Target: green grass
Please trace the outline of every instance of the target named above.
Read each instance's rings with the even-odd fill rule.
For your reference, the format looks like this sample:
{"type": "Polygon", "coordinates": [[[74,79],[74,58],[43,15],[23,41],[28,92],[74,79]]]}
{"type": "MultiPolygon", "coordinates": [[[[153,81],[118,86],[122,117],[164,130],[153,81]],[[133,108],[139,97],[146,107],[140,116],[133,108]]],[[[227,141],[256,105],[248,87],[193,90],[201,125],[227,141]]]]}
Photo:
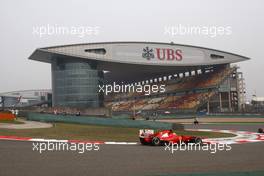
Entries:
{"type": "MultiPolygon", "coordinates": [[[[138,135],[139,129],[135,128],[113,127],[106,126],[84,125],[76,124],[60,123],[56,123],[54,127],[50,128],[36,129],[0,129],[0,136],[10,136],[15,135],[13,136],[28,137],[40,138],[59,139],[68,139],[87,140],[91,140],[114,141],[138,141],[138,135]]],[[[191,135],[203,137],[229,137],[234,136],[233,134],[213,132],[209,132],[187,131],[174,131],[180,135],[191,135]]]]}
{"type": "Polygon", "coordinates": [[[0,120],[0,124],[3,123],[17,124],[23,124],[23,122],[15,120],[0,120]]]}

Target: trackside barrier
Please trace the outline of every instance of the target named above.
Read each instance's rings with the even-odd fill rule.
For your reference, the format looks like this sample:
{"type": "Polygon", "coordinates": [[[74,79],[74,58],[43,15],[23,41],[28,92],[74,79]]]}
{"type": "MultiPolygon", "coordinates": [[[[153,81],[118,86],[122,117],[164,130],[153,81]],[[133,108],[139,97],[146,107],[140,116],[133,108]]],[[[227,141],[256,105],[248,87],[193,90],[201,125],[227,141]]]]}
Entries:
{"type": "Polygon", "coordinates": [[[0,122],[3,121],[12,121],[17,117],[15,115],[8,111],[4,111],[0,112],[0,122]]]}
{"type": "MultiPolygon", "coordinates": [[[[165,122],[150,121],[140,120],[116,119],[106,118],[79,116],[61,115],[57,115],[38,113],[28,113],[27,119],[30,120],[34,121],[53,122],[75,123],[80,124],[98,125],[109,126],[129,127],[134,128],[140,128],[161,129],[170,129],[178,127],[178,126],[179,125],[165,122]]],[[[180,123],[179,126],[181,126],[180,123]]]]}

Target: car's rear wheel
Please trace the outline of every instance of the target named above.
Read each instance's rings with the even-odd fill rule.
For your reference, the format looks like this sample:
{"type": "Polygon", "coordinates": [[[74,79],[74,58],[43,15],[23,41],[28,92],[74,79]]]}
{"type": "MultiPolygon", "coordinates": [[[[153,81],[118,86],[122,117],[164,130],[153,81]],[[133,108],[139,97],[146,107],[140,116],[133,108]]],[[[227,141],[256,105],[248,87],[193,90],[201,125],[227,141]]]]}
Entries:
{"type": "Polygon", "coordinates": [[[154,137],[152,140],[152,144],[155,146],[157,146],[161,145],[161,142],[159,138],[158,137],[154,137]]]}

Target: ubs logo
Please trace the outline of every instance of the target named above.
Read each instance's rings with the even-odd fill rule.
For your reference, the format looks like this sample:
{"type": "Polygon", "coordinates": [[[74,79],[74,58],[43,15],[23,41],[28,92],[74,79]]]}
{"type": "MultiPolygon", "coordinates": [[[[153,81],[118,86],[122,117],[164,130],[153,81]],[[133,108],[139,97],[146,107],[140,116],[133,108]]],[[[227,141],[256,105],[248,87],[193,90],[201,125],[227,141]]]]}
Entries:
{"type": "Polygon", "coordinates": [[[155,58],[154,57],[153,49],[149,49],[148,45],[145,49],[144,47],[143,50],[142,57],[147,59],[148,60],[153,59],[151,58],[155,58]]]}
{"type": "Polygon", "coordinates": [[[161,48],[153,48],[155,49],[149,48],[148,46],[144,48],[143,49],[142,57],[147,59],[148,60],[155,58],[160,59],[158,60],[177,61],[181,61],[183,59],[182,50],[178,49],[174,50],[175,49],[161,48]]]}

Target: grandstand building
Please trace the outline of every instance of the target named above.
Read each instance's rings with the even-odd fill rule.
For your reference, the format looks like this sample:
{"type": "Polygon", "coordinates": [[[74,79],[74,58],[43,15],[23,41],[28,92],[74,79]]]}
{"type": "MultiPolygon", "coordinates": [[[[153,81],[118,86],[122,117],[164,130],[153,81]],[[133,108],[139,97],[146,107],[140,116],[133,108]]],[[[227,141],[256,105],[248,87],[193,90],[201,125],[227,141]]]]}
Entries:
{"type": "Polygon", "coordinates": [[[29,59],[48,63],[51,63],[52,81],[52,106],[89,108],[92,107],[105,107],[110,108],[114,112],[151,111],[168,111],[173,113],[184,111],[227,112],[234,111],[240,111],[243,107],[245,99],[245,91],[242,73],[238,71],[238,67],[231,64],[250,59],[236,54],[201,47],[168,43],[142,42],[107,42],[105,43],[95,43],[68,45],[42,48],[36,49],[29,59]],[[99,91],[100,86],[114,83],[134,86],[141,85],[165,85],[165,91],[152,92],[148,95],[139,92],[111,93],[107,95],[99,91]]]}

